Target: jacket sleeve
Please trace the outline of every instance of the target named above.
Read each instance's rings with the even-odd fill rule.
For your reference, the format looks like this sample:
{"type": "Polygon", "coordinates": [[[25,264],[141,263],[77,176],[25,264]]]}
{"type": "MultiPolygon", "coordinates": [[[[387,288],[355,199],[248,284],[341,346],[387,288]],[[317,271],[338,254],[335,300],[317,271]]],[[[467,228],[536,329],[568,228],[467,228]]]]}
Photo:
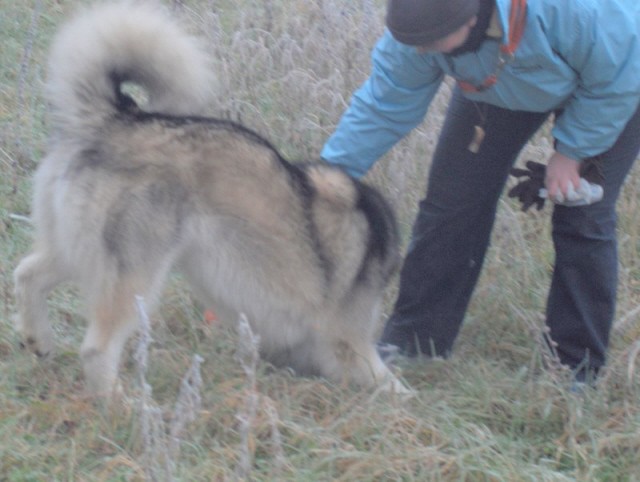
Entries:
{"type": "MultiPolygon", "coordinates": [[[[574,159],[581,160],[603,153],[613,145],[638,106],[640,97],[640,9],[631,2],[627,2],[625,7],[619,7],[625,2],[617,2],[618,11],[599,12],[574,9],[566,13],[561,25],[556,29],[558,52],[578,75],[578,87],[573,96],[567,103],[556,121],[552,134],[556,140],[557,151],[574,159]]],[[[609,6],[615,2],[604,2],[609,6]]]]}
{"type": "Polygon", "coordinates": [[[415,49],[398,43],[387,30],[372,52],[372,71],[367,81],[353,94],[349,107],[343,115],[333,135],[328,139],[320,156],[328,162],[340,166],[353,176],[360,177],[368,171],[375,161],[385,154],[391,147],[422,121],[444,75],[429,56],[418,54],[415,49]]]}

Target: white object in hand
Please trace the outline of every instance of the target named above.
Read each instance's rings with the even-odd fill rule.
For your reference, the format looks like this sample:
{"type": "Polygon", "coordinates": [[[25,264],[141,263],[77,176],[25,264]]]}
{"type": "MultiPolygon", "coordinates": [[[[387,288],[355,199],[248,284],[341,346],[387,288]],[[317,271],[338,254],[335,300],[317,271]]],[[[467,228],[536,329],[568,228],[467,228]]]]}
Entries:
{"type": "Polygon", "coordinates": [[[603,188],[599,184],[591,183],[583,178],[580,178],[580,182],[577,189],[574,188],[573,184],[569,184],[566,197],[559,191],[553,199],[549,197],[547,189],[545,188],[540,189],[539,196],[544,199],[548,198],[554,203],[570,207],[587,205],[592,204],[601,200],[603,196],[603,188]]]}

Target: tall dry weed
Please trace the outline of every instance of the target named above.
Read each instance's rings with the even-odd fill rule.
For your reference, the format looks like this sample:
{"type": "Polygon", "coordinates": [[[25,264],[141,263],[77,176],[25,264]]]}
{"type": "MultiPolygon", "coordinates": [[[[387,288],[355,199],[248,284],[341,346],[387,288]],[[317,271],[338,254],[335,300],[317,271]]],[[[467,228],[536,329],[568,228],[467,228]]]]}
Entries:
{"type": "Polygon", "coordinates": [[[179,457],[181,440],[189,428],[189,425],[197,420],[202,404],[201,392],[202,380],[200,369],[203,358],[197,354],[193,355],[191,365],[181,380],[179,393],[173,410],[170,415],[169,422],[165,422],[165,411],[154,401],[151,387],[146,378],[148,368],[149,350],[152,342],[150,321],[142,298],[137,296],[136,305],[139,322],[139,333],[134,355],[138,387],[138,395],[134,402],[138,409],[137,419],[142,442],[142,464],[147,480],[174,482],[179,457]]]}

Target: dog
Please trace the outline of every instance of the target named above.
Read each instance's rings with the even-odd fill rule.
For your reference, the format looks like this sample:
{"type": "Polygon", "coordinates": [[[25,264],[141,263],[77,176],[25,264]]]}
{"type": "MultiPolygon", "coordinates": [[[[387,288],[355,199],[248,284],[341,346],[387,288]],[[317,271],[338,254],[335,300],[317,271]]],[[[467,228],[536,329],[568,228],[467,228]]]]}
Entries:
{"type": "Polygon", "coordinates": [[[265,138],[238,123],[202,115],[214,81],[203,47],[162,9],[145,4],[119,3],[94,7],[79,14],[60,29],[51,47],[46,94],[50,107],[51,137],[48,149],[35,174],[32,216],[36,230],[33,251],[21,261],[14,272],[18,329],[26,346],[41,356],[53,350],[53,331],[47,316],[47,294],[61,282],[74,282],[86,304],[87,330],[80,351],[87,388],[95,395],[110,395],[118,385],[118,369],[124,346],[137,327],[135,296],[142,296],[149,307],[157,306],[164,282],[173,268],[180,271],[203,306],[230,313],[244,313],[260,340],[260,356],[279,366],[289,366],[297,373],[404,393],[408,391],[378,356],[374,342],[383,292],[399,263],[399,243],[393,211],[378,191],[321,162],[287,162],[265,138]],[[142,107],[121,89],[129,81],[144,87],[149,101],[142,107]]]}

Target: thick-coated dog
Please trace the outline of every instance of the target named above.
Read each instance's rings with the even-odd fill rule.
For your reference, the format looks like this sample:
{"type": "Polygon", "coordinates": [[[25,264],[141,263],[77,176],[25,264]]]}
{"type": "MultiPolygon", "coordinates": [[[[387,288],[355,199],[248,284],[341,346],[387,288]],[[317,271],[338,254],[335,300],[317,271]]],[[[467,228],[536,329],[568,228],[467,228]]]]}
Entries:
{"type": "Polygon", "coordinates": [[[380,359],[374,345],[381,295],[399,261],[398,240],[392,211],[377,191],[322,163],[288,163],[266,139],[234,122],[198,116],[212,86],[207,59],[197,41],[185,32],[167,14],[154,7],[120,3],[86,10],[61,29],[50,53],[47,97],[51,107],[51,142],[35,176],[33,215],[36,228],[35,248],[16,268],[17,327],[29,349],[46,356],[53,348],[53,332],[47,316],[47,293],[61,282],[75,282],[86,301],[88,329],[80,351],[88,387],[94,394],[109,395],[117,384],[119,361],[126,341],[137,327],[135,295],[143,296],[148,306],[156,305],[171,268],[180,270],[201,302],[208,307],[245,314],[259,337],[262,356],[278,365],[286,365],[303,374],[314,374],[367,387],[379,386],[402,392],[406,390],[380,359]],[[143,111],[120,87],[129,80],[146,88],[149,100],[143,111]]]}

